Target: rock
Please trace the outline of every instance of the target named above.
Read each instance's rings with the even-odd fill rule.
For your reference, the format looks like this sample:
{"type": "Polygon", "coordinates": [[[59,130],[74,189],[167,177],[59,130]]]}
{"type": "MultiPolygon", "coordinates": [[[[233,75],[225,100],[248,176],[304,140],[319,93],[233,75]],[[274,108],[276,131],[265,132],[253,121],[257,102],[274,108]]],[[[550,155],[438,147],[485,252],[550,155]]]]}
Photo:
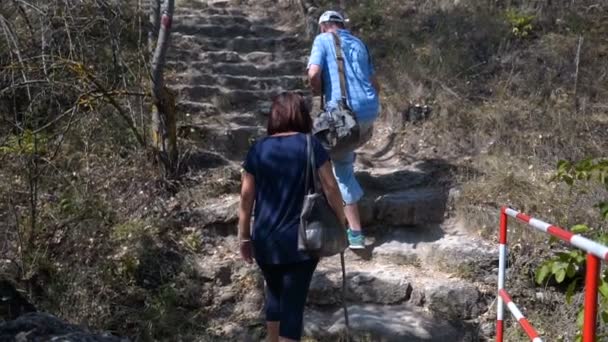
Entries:
{"type": "Polygon", "coordinates": [[[12,320],[25,313],[35,312],[36,308],[26,300],[22,294],[16,289],[12,283],[6,280],[0,280],[0,320],[12,320]]]}
{"type": "Polygon", "coordinates": [[[207,204],[203,207],[197,208],[192,211],[190,218],[190,220],[198,226],[204,227],[215,224],[232,224],[238,222],[238,215],[239,195],[228,195],[221,199],[207,204]]]}
{"type": "MultiPolygon", "coordinates": [[[[355,341],[368,341],[399,342],[406,341],[410,342],[433,341],[439,342],[450,341],[469,341],[466,331],[447,322],[435,319],[423,311],[423,309],[408,305],[393,305],[389,306],[377,305],[352,305],[348,307],[351,334],[355,341]]],[[[344,332],[344,318],[342,309],[329,312],[325,312],[317,310],[309,310],[305,313],[304,332],[305,336],[322,341],[337,341],[344,332]]]]}
{"type": "Polygon", "coordinates": [[[409,190],[390,193],[377,197],[374,201],[365,200],[361,202],[362,213],[364,211],[364,219],[371,221],[369,217],[369,211],[373,212],[373,221],[377,224],[381,223],[387,225],[393,226],[414,225],[437,223],[443,222],[446,208],[447,195],[443,189],[413,189],[409,190]]]}
{"type": "Polygon", "coordinates": [[[15,320],[0,323],[0,341],[49,341],[82,342],[125,342],[129,339],[114,336],[109,333],[93,333],[82,327],[66,323],[52,315],[44,313],[29,313],[19,317],[15,320]]]}
{"type": "Polygon", "coordinates": [[[373,250],[374,257],[400,264],[419,264],[450,273],[469,279],[482,279],[491,273],[497,262],[497,247],[475,236],[455,230],[450,227],[451,222],[443,225],[432,225],[413,227],[397,230],[389,233],[381,239],[379,244],[373,250]]]}
{"type": "Polygon", "coordinates": [[[211,260],[207,258],[198,258],[192,262],[196,276],[202,280],[216,283],[221,286],[226,286],[232,282],[232,263],[228,261],[223,261],[211,260]]]}
{"type": "Polygon", "coordinates": [[[422,290],[424,298],[424,306],[434,313],[437,317],[442,317],[449,320],[464,320],[473,318],[478,316],[482,308],[486,306],[480,304],[481,297],[478,289],[473,284],[458,280],[447,283],[441,283],[427,284],[422,290]]]}
{"type": "MultiPolygon", "coordinates": [[[[412,289],[410,282],[407,278],[406,274],[401,273],[396,269],[377,265],[377,267],[371,268],[358,268],[351,266],[347,267],[347,289],[346,296],[348,301],[359,303],[394,304],[401,303],[409,300],[412,289]]],[[[329,305],[341,303],[342,299],[342,286],[341,271],[338,269],[328,269],[324,270],[321,268],[314,273],[309,292],[309,303],[320,305],[329,305]]]]}
{"type": "Polygon", "coordinates": [[[220,291],[218,300],[219,302],[219,304],[225,304],[229,302],[233,302],[235,299],[235,293],[231,290],[230,289],[228,290],[220,291]]]}

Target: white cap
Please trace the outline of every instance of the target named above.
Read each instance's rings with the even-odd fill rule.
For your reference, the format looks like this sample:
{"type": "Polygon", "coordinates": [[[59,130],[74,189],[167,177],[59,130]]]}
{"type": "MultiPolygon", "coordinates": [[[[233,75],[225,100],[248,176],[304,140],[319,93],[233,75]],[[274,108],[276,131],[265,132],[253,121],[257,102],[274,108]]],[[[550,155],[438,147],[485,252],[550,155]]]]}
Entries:
{"type": "Polygon", "coordinates": [[[326,11],[320,16],[319,21],[318,23],[321,24],[327,22],[334,22],[343,23],[345,22],[344,18],[339,12],[335,11],[326,11]]]}

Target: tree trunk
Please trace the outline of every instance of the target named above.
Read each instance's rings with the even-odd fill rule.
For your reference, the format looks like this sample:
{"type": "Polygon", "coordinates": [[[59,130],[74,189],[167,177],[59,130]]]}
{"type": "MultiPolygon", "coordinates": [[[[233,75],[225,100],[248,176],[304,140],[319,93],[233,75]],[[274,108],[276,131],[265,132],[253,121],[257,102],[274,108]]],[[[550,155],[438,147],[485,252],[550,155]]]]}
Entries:
{"type": "MultiPolygon", "coordinates": [[[[163,72],[168,48],[172,21],[174,10],[174,0],[154,0],[156,7],[152,10],[161,9],[160,21],[159,26],[152,22],[152,28],[157,27],[159,28],[157,41],[152,58],[152,94],[154,106],[152,116],[152,139],[159,161],[163,164],[166,175],[172,175],[176,172],[178,155],[176,136],[176,123],[175,96],[164,84],[163,72]]],[[[159,18],[155,14],[151,14],[151,18],[159,18]]]]}

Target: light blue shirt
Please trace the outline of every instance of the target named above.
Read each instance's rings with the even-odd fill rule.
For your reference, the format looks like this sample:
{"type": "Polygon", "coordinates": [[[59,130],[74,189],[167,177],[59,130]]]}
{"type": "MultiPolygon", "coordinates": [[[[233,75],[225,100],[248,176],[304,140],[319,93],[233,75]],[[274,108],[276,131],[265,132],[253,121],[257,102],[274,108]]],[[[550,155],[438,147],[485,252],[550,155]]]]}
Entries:
{"type": "MultiPolygon", "coordinates": [[[[341,29],[337,31],[341,42],[345,65],[345,73],[348,104],[360,121],[371,121],[377,117],[379,109],[379,100],[378,95],[372,84],[371,80],[375,72],[371,57],[366,45],[358,38],[351,34],[348,30],[341,29]]],[[[331,33],[322,33],[315,38],[312,48],[308,66],[317,65],[321,67],[322,71],[323,91],[326,103],[326,108],[330,110],[336,108],[341,98],[340,82],[334,40],[331,33]]]]}

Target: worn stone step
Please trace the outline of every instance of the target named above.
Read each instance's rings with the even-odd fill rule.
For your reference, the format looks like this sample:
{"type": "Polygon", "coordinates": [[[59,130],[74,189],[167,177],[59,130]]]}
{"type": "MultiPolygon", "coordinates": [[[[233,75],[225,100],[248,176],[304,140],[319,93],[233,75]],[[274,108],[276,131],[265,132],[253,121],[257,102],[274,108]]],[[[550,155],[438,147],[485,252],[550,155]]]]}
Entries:
{"type": "Polygon", "coordinates": [[[176,25],[221,25],[225,26],[234,25],[250,25],[256,22],[251,20],[247,16],[224,15],[213,15],[197,13],[186,13],[186,14],[175,15],[174,21],[176,25]]]}
{"type": "MultiPolygon", "coordinates": [[[[444,320],[439,320],[430,315],[421,308],[410,305],[401,305],[389,306],[367,304],[367,305],[348,305],[351,341],[414,342],[460,342],[479,341],[476,325],[450,323],[444,320]]],[[[344,316],[341,309],[326,311],[315,309],[309,309],[305,312],[304,325],[304,333],[308,341],[328,342],[341,340],[345,332],[344,316]]]]}
{"type": "Polygon", "coordinates": [[[285,89],[302,89],[306,87],[305,78],[301,76],[262,77],[253,77],[234,75],[227,75],[203,73],[185,73],[176,75],[175,79],[176,83],[213,86],[220,86],[226,89],[260,90],[285,89]]]}
{"type": "Polygon", "coordinates": [[[176,23],[172,31],[175,36],[197,36],[203,38],[235,38],[239,37],[256,38],[278,38],[285,33],[284,32],[265,25],[239,24],[224,25],[202,24],[189,21],[187,22],[176,23]]]}
{"type": "Polygon", "coordinates": [[[497,247],[481,238],[467,231],[463,222],[450,220],[442,225],[427,225],[397,229],[390,231],[383,236],[376,238],[372,253],[374,260],[384,260],[389,263],[398,264],[411,264],[446,272],[470,279],[482,279],[490,275],[497,264],[497,247]]]}
{"type": "Polygon", "coordinates": [[[202,50],[213,51],[223,50],[234,51],[242,53],[247,53],[257,51],[289,52],[300,53],[305,49],[309,48],[306,41],[298,37],[294,36],[276,37],[277,38],[261,37],[209,38],[194,35],[177,34],[171,38],[173,46],[177,49],[188,49],[197,48],[202,50]]]}
{"type": "Polygon", "coordinates": [[[254,35],[254,32],[251,30],[250,25],[235,24],[225,25],[201,24],[181,22],[176,22],[173,27],[173,31],[177,37],[178,34],[204,37],[217,38],[240,37],[248,37],[254,35]]]}
{"type": "Polygon", "coordinates": [[[181,125],[178,130],[181,138],[195,141],[202,146],[211,151],[219,153],[224,155],[228,158],[242,160],[248,150],[255,141],[257,139],[265,134],[265,129],[260,126],[249,126],[232,123],[225,123],[227,124],[181,125]]]}
{"type": "MultiPolygon", "coordinates": [[[[365,304],[395,305],[407,303],[424,308],[438,317],[449,320],[466,320],[475,318],[486,309],[488,304],[486,299],[473,284],[445,273],[411,266],[401,266],[383,262],[373,261],[369,262],[351,258],[346,263],[347,303],[352,304],[365,304]]],[[[315,306],[337,306],[341,305],[342,288],[341,269],[338,257],[323,259],[315,272],[309,291],[308,304],[315,306]]]]}
{"type": "Polygon", "coordinates": [[[175,17],[179,17],[185,15],[198,15],[202,16],[215,15],[229,16],[242,17],[246,17],[246,15],[242,9],[232,8],[222,8],[206,6],[201,6],[201,8],[184,7],[178,6],[175,8],[174,15],[175,17]]]}
{"type": "Polygon", "coordinates": [[[189,115],[188,120],[184,120],[184,124],[197,125],[219,124],[222,125],[235,124],[241,126],[258,126],[265,127],[266,117],[256,113],[240,112],[226,112],[215,115],[209,115],[205,116],[201,115],[189,115]]]}
{"type": "Polygon", "coordinates": [[[446,210],[448,195],[447,190],[440,188],[415,188],[402,191],[391,192],[386,194],[366,196],[360,202],[361,219],[364,225],[377,224],[375,225],[384,224],[390,226],[417,225],[437,223],[443,222],[446,210]]]}
{"type": "Polygon", "coordinates": [[[304,76],[306,71],[306,63],[301,60],[286,60],[257,65],[250,63],[210,63],[206,61],[186,62],[188,59],[177,59],[168,61],[167,65],[178,74],[183,73],[211,73],[227,75],[255,77],[269,77],[273,76],[277,77],[288,76],[304,76]]]}
{"type": "Polygon", "coordinates": [[[220,114],[220,111],[216,105],[210,102],[199,102],[197,101],[179,100],[176,105],[179,113],[190,115],[202,116],[203,117],[215,116],[220,114]]]}
{"type": "MultiPolygon", "coordinates": [[[[181,85],[174,88],[178,93],[178,98],[193,101],[205,101],[212,100],[213,98],[228,105],[233,105],[237,106],[259,101],[264,100],[270,101],[271,99],[285,90],[278,88],[267,90],[241,90],[235,89],[231,90],[216,86],[196,85],[195,86],[181,85]]],[[[219,107],[221,109],[227,109],[219,107]]]]}

